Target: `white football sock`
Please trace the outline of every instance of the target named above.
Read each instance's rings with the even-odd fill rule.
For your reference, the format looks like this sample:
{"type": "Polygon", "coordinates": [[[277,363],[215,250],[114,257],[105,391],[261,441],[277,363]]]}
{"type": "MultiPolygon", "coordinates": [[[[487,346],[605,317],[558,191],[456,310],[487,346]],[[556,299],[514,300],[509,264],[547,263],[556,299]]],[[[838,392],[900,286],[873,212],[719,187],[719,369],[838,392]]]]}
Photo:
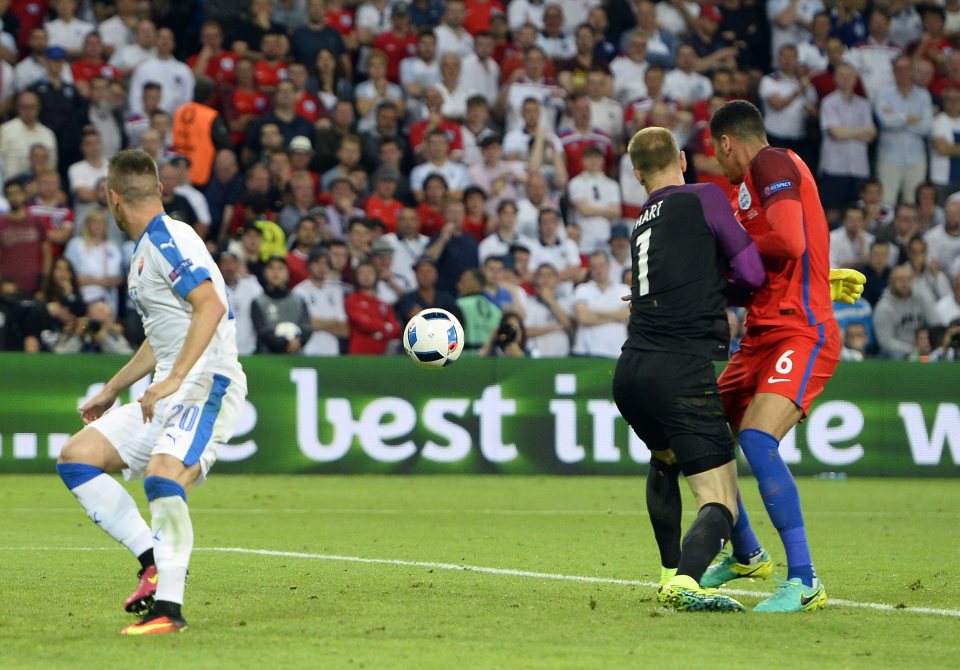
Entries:
{"type": "Polygon", "coordinates": [[[117,480],[106,474],[101,474],[71,490],[92,520],[112,537],[130,550],[134,556],[139,556],[153,546],[152,534],[131,496],[117,480]]]}
{"type": "Polygon", "coordinates": [[[154,599],[182,604],[187,571],[194,538],[188,507],[184,499],[175,495],[156,498],[150,502],[153,532],[154,554],[158,572],[158,587],[154,599]]]}

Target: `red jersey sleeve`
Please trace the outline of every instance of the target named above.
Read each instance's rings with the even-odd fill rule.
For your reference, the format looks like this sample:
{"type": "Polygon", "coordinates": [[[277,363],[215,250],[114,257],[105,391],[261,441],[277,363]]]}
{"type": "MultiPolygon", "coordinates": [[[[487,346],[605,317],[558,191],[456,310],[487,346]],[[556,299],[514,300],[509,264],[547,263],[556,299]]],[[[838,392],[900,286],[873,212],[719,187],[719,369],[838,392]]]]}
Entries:
{"type": "Polygon", "coordinates": [[[786,150],[771,147],[767,147],[760,152],[750,164],[750,175],[753,186],[764,208],[768,208],[771,204],[786,198],[800,201],[800,173],[796,165],[786,150]]]}

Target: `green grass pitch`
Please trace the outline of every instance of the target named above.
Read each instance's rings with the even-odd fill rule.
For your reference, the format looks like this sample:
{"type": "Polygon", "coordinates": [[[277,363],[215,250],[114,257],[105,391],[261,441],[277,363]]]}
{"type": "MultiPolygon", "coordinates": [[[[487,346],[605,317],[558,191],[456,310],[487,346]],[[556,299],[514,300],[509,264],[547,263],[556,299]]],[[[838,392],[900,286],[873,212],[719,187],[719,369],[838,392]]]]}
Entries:
{"type": "MultiPolygon", "coordinates": [[[[816,565],[834,603],[824,611],[799,615],[679,614],[658,609],[651,584],[660,574],[655,545],[644,510],[642,478],[447,476],[289,476],[214,476],[189,496],[196,538],[184,613],[191,626],[183,635],[125,639],[117,631],[134,620],[120,606],[135,584],[136,561],[90,522],[55,476],[2,476],[0,484],[0,668],[395,668],[439,669],[752,667],[757,668],[956,668],[957,633],[960,628],[960,488],[953,480],[800,480],[801,492],[816,565]]],[[[784,573],[782,548],[760,505],[753,480],[745,479],[745,498],[760,535],[784,573]]],[[[737,583],[735,588],[757,594],[773,590],[772,581],[737,583]]],[[[129,487],[145,510],[139,482],[129,487]]],[[[743,603],[753,605],[759,597],[743,595],[743,603]]]]}

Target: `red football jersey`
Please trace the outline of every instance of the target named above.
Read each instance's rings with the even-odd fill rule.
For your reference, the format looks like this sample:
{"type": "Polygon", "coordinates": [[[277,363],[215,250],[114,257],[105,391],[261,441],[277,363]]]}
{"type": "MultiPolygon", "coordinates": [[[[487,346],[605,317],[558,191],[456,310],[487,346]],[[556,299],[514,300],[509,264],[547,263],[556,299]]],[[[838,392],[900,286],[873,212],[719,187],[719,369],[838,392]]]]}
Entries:
{"type": "Polygon", "coordinates": [[[288,65],[286,61],[280,60],[272,65],[265,60],[256,61],[255,68],[255,78],[256,82],[259,87],[275,87],[282,81],[286,80],[288,76],[288,65]]]}
{"type": "Polygon", "coordinates": [[[75,82],[79,81],[88,82],[97,76],[105,78],[111,81],[118,81],[122,80],[122,76],[119,70],[115,67],[105,62],[93,62],[85,60],[79,60],[71,64],[71,69],[75,82]]]}
{"type": "Polygon", "coordinates": [[[307,91],[302,91],[295,106],[295,110],[298,115],[304,117],[313,124],[319,119],[328,117],[326,110],[317,97],[307,91]]]}
{"type": "Polygon", "coordinates": [[[733,206],[738,219],[758,245],[766,272],[766,283],[756,291],[748,310],[748,326],[814,325],[833,318],[828,278],[829,268],[829,230],[814,177],[800,157],[790,150],[766,146],[752,159],[744,182],[733,193],[733,206]],[[799,220],[770,222],[765,211],[784,198],[799,201],[803,215],[799,220]],[[781,246],[788,243],[793,247],[800,246],[803,250],[801,256],[792,259],[776,253],[781,246]]]}
{"type": "Polygon", "coordinates": [[[399,73],[400,63],[404,58],[416,56],[416,44],[417,34],[412,31],[403,36],[391,31],[377,36],[372,43],[372,48],[384,51],[388,59],[387,78],[394,83],[399,83],[399,73]]]}
{"type": "MultiPolygon", "coordinates": [[[[230,51],[224,50],[217,56],[209,59],[204,72],[205,76],[209,77],[215,81],[218,85],[227,84],[231,85],[235,83],[235,70],[237,59],[237,55],[230,51]]],[[[199,54],[194,54],[187,59],[186,63],[192,70],[195,66],[199,58],[199,54]]]]}

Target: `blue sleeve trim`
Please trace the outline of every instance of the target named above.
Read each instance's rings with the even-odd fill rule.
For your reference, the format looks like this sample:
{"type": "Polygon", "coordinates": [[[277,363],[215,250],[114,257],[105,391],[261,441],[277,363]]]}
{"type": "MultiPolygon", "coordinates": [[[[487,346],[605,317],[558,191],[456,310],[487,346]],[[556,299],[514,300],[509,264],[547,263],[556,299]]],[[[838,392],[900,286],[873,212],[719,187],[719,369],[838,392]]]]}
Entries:
{"type": "Polygon", "coordinates": [[[149,476],[144,479],[144,488],[147,499],[151,502],[159,498],[179,496],[185,501],[186,497],[183,487],[177,482],[167,478],[156,476],[149,476]]]}
{"type": "Polygon", "coordinates": [[[91,465],[79,463],[57,463],[56,468],[58,473],[68,489],[72,490],[102,474],[103,470],[91,465]]]}
{"type": "Polygon", "coordinates": [[[158,217],[152,221],[147,230],[150,240],[167,262],[171,265],[172,269],[167,275],[174,289],[182,299],[186,299],[187,295],[203,281],[210,280],[211,276],[208,269],[204,267],[195,267],[192,259],[184,257],[162,218],[158,217]]]}

